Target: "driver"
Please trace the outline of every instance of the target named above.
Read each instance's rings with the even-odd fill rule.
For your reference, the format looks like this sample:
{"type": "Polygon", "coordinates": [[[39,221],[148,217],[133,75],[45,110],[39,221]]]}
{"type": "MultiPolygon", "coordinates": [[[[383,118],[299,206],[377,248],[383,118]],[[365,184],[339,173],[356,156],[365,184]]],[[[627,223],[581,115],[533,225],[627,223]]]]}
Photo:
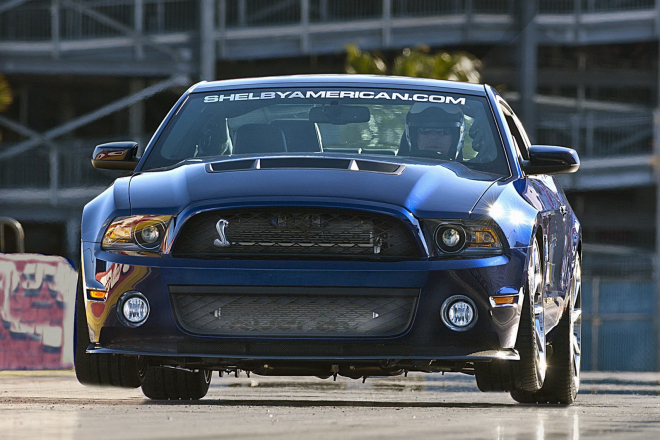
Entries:
{"type": "Polygon", "coordinates": [[[465,132],[465,117],[458,105],[433,103],[415,103],[410,109],[406,117],[405,136],[410,154],[414,156],[434,157],[447,160],[456,160],[461,154],[465,132]]]}

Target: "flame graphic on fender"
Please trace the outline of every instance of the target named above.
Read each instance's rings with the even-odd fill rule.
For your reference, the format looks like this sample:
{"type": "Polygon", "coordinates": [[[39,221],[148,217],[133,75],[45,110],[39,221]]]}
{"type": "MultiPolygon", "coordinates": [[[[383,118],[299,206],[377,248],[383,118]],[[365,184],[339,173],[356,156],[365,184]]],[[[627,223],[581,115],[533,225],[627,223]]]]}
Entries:
{"type": "Polygon", "coordinates": [[[224,219],[220,219],[216,224],[216,229],[220,238],[214,240],[214,245],[218,247],[226,247],[232,245],[226,238],[225,228],[228,226],[229,222],[224,219]]]}

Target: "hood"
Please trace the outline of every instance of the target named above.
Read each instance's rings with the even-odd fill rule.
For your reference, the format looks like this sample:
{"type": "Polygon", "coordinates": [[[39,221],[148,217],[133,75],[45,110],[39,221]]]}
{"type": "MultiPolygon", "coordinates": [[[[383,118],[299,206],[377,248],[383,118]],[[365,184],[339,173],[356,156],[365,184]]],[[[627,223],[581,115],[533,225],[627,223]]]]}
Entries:
{"type": "Polygon", "coordinates": [[[271,203],[294,203],[301,201],[340,205],[344,201],[354,203],[379,203],[403,207],[419,218],[467,218],[471,209],[498,176],[476,172],[456,163],[430,165],[422,164],[401,164],[397,172],[376,172],[351,169],[290,168],[249,169],[213,172],[209,163],[191,163],[168,170],[147,172],[133,176],[130,183],[130,204],[133,213],[179,213],[190,204],[224,204],[252,202],[256,204],[271,203]]]}

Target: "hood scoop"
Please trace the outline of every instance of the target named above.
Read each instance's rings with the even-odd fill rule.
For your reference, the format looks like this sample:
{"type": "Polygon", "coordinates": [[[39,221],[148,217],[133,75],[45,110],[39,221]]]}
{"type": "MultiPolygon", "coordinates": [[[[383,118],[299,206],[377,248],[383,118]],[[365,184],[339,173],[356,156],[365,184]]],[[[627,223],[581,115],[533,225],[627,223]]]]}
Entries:
{"type": "Polygon", "coordinates": [[[253,159],[237,160],[231,160],[213,163],[207,165],[207,172],[212,173],[255,169],[329,169],[359,171],[364,171],[389,174],[399,174],[405,169],[405,165],[366,160],[354,159],[332,158],[294,157],[278,157],[274,158],[253,159]]]}

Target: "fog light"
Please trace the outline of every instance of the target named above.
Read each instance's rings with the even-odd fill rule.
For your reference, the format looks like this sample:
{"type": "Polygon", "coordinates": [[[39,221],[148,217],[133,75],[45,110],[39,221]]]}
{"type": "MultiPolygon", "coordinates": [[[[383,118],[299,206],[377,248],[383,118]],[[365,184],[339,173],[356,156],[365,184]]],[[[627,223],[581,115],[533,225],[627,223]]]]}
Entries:
{"type": "Polygon", "coordinates": [[[448,312],[448,318],[450,322],[454,325],[458,327],[464,327],[468,325],[472,322],[474,315],[473,308],[467,303],[463,301],[457,301],[450,306],[448,312]]]}
{"type": "Polygon", "coordinates": [[[446,300],[442,305],[441,316],[442,320],[446,326],[455,331],[464,331],[468,330],[474,326],[477,320],[477,309],[473,301],[468,297],[461,295],[454,295],[446,300]]]}
{"type": "Polygon", "coordinates": [[[148,319],[150,308],[146,297],[139,292],[135,291],[130,291],[123,294],[120,298],[117,304],[117,312],[120,322],[125,325],[133,328],[142,325],[148,319]]]}

